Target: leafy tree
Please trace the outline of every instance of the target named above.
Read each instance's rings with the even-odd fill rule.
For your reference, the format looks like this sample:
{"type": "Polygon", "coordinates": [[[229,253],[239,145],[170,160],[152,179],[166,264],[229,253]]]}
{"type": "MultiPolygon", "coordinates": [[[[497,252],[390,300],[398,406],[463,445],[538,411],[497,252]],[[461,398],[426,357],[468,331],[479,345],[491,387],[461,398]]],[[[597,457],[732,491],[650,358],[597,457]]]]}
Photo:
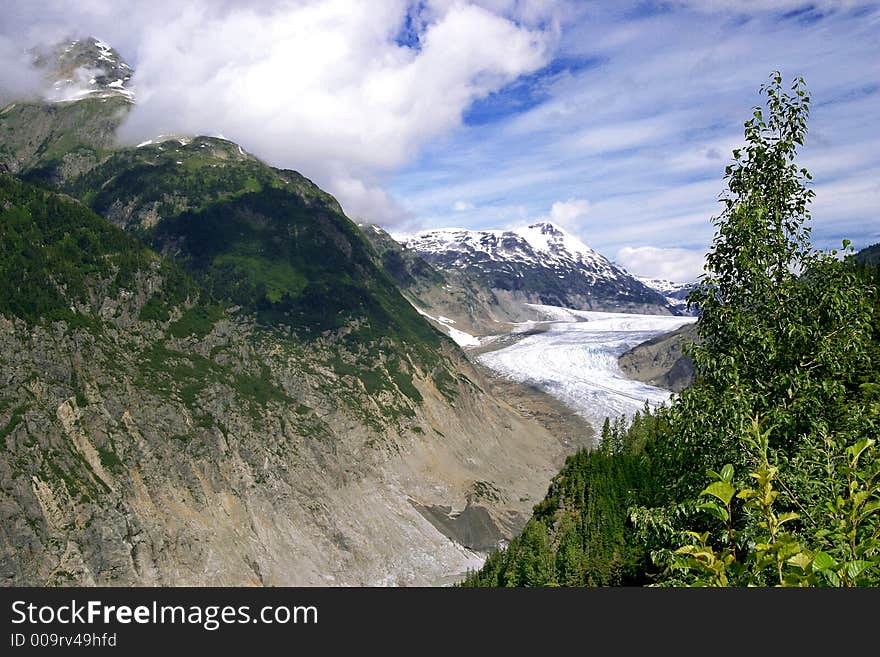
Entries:
{"type": "Polygon", "coordinates": [[[876,440],[880,418],[880,408],[869,393],[878,373],[870,358],[876,353],[876,288],[859,271],[830,254],[814,249],[810,242],[808,172],[795,164],[796,148],[803,144],[810,99],[800,78],[786,91],[777,72],[762,89],[767,98],[766,112],[758,106],[745,126],[746,148],[734,150],[734,163],[727,170],[728,187],[704,278],[687,300],[702,313],[697,327],[701,341],[690,350],[699,375],[696,385],[682,394],[670,411],[671,432],[658,448],[663,470],[676,482],[667,501],[685,511],[676,522],[665,522],[665,540],[654,534],[656,562],[669,567],[660,579],[672,584],[863,584],[878,581],[878,474],[880,470],[876,440]],[[703,471],[716,480],[701,491],[703,471]],[[733,471],[747,473],[747,481],[733,481],[733,471]]]}
{"type": "Polygon", "coordinates": [[[698,373],[699,383],[683,393],[673,412],[678,453],[674,459],[684,490],[692,489],[707,466],[717,469],[726,462],[745,465],[738,441],[756,414],[763,417],[777,447],[790,458],[807,439],[848,421],[852,373],[865,367],[871,343],[871,296],[852,268],[844,267],[836,257],[811,246],[808,205],[814,193],[806,187],[811,175],[795,163],[796,149],[804,143],[810,98],[800,77],[786,91],[777,72],[763,88],[768,107],[757,107],[745,126],[745,147],[734,150],[734,163],[727,167],[723,212],[714,220],[717,230],[701,282],[689,295],[688,304],[699,311],[698,342],[689,349],[698,373]],[[694,457],[703,462],[703,468],[684,467],[683,460],[692,466],[694,457]]]}

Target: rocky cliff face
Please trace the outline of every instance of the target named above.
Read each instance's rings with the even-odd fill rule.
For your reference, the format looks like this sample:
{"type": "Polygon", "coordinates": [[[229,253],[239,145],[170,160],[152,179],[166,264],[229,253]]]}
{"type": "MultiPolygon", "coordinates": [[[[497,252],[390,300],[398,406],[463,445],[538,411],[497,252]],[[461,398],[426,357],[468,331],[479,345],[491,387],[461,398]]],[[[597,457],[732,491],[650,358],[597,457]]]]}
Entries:
{"type": "MultiPolygon", "coordinates": [[[[3,347],[23,356],[4,363],[4,445],[0,468],[0,512],[3,518],[0,576],[5,585],[187,585],[426,584],[479,563],[474,554],[449,538],[418,511],[422,507],[481,513],[498,538],[509,538],[520,525],[562,457],[559,444],[466,382],[456,386],[457,409],[430,382],[415,379],[424,401],[406,422],[365,424],[355,403],[378,403],[328,371],[303,372],[286,359],[255,353],[244,337],[248,328],[225,320],[198,344],[163,343],[167,356],[158,365],[192,373],[203,362],[195,350],[228,346],[246,366],[277,367],[278,388],[293,401],[258,403],[221,379],[209,383],[192,408],[186,404],[187,386],[139,375],[147,347],[138,340],[117,341],[102,348],[84,331],[65,332],[62,326],[31,330],[2,319],[3,347]],[[116,348],[139,356],[120,359],[116,348]]],[[[145,330],[140,339],[160,337],[145,330]]],[[[466,544],[470,536],[450,535],[466,544]]]]}
{"type": "Polygon", "coordinates": [[[683,346],[697,340],[696,324],[688,324],[677,330],[658,336],[627,351],[619,357],[618,363],[622,370],[631,378],[676,392],[682,391],[693,383],[695,375],[693,360],[682,351],[683,346]]]}
{"type": "Polygon", "coordinates": [[[461,542],[485,549],[487,540],[512,536],[569,449],[528,418],[488,394],[481,379],[452,344],[439,337],[436,349],[420,353],[401,345],[402,335],[391,332],[373,341],[346,341],[351,328],[324,332],[308,340],[297,339],[291,326],[260,322],[256,313],[215,301],[180,268],[150,252],[73,201],[6,178],[1,179],[0,245],[6,253],[28,235],[42,244],[43,254],[21,254],[32,270],[18,276],[19,262],[4,261],[3,280],[20,293],[4,291],[0,325],[0,515],[0,577],[5,585],[44,584],[426,584],[478,564],[478,557],[461,542]],[[459,516],[480,518],[481,532],[461,533],[459,516]]]}

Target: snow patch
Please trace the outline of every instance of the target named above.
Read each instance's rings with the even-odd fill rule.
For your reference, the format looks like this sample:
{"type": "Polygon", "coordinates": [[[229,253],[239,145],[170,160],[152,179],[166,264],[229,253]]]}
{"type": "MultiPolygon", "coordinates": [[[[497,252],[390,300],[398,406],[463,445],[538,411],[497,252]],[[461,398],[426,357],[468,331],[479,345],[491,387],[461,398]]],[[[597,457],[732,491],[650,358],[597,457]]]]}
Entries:
{"type": "Polygon", "coordinates": [[[547,321],[562,322],[569,322],[588,321],[588,311],[582,311],[562,307],[539,304],[524,304],[528,307],[536,311],[540,318],[547,321]]]}
{"type": "Polygon", "coordinates": [[[481,342],[477,337],[463,331],[453,328],[449,326],[445,326],[450,338],[460,346],[464,347],[473,346],[480,346],[481,342]]]}
{"type": "MultiPolygon", "coordinates": [[[[446,331],[448,336],[460,346],[464,347],[473,346],[479,346],[480,342],[479,338],[460,330],[453,328],[444,322],[439,318],[434,317],[413,304],[411,304],[419,314],[441,324],[442,328],[446,331]]],[[[450,321],[447,317],[442,320],[450,321]]]]}
{"type": "Polygon", "coordinates": [[[694,283],[683,283],[675,282],[663,279],[652,278],[634,275],[634,277],[648,287],[653,289],[665,295],[669,295],[676,292],[680,292],[688,289],[694,285],[694,283]]]}

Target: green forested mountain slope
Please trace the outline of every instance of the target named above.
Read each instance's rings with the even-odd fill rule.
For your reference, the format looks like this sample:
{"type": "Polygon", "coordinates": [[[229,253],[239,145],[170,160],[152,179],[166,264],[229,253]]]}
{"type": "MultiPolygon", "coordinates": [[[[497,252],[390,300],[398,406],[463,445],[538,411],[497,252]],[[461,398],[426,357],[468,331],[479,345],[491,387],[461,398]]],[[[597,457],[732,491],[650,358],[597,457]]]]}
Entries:
{"type": "Polygon", "coordinates": [[[664,482],[652,470],[650,450],[657,436],[666,429],[663,419],[647,414],[637,414],[629,429],[620,421],[604,427],[599,449],[591,451],[583,450],[567,458],[565,465],[552,482],[544,499],[534,507],[532,516],[521,534],[512,540],[506,549],[492,553],[479,571],[469,573],[464,586],[631,586],[651,583],[647,572],[650,562],[647,547],[633,532],[629,519],[629,507],[648,504],[658,498],[664,482]]]}
{"type": "Polygon", "coordinates": [[[0,109],[0,169],[52,184],[60,184],[85,173],[102,161],[113,149],[116,131],[130,108],[130,102],[126,97],[117,96],[108,98],[87,98],[76,102],[54,103],[18,101],[0,109]]]}
{"type": "Polygon", "coordinates": [[[871,266],[880,263],[880,243],[866,247],[855,254],[855,259],[858,263],[871,266]]]}
{"type": "MultiPolygon", "coordinates": [[[[80,175],[70,175],[57,182],[57,187],[91,206],[97,212],[165,254],[169,254],[221,300],[258,313],[263,320],[283,323],[301,335],[312,335],[358,322],[358,331],[375,338],[407,336],[410,347],[425,356],[445,338],[422,319],[401,296],[387,274],[373,263],[370,247],[333,198],[296,172],[275,169],[246,154],[238,145],[218,138],[180,138],[163,139],[137,148],[114,148],[105,152],[102,160],[80,175]]],[[[45,157],[21,172],[25,178],[41,180],[46,166],[45,157]]],[[[74,113],[72,108],[99,101],[88,99],[62,105],[63,124],[74,113]]],[[[116,112],[110,105],[101,105],[102,116],[116,112]]],[[[66,128],[66,124],[47,128],[49,133],[66,128]]]]}
{"type": "Polygon", "coordinates": [[[94,170],[62,187],[114,222],[174,259],[211,290],[216,297],[258,313],[262,320],[285,323],[303,336],[338,329],[358,321],[358,331],[407,338],[411,348],[437,347],[444,337],[425,323],[403,298],[385,272],[374,264],[368,243],[332,197],[296,172],[275,169],[246,154],[233,142],[203,137],[192,139],[170,139],[138,148],[118,150],[94,170]]]}
{"type": "Polygon", "coordinates": [[[810,99],[801,79],[785,90],[777,73],[762,89],[768,101],[746,122],[745,147],[736,150],[726,175],[725,211],[714,221],[718,230],[707,260],[707,274],[688,297],[700,312],[697,341],[689,350],[697,372],[695,383],[654,415],[638,416],[630,428],[606,425],[600,450],[571,457],[522,533],[507,549],[490,556],[483,569],[468,576],[465,585],[641,584],[723,586],[877,586],[880,580],[880,299],[877,268],[815,250],[809,242],[809,174],[795,163],[796,148],[803,143],[810,99]]]}

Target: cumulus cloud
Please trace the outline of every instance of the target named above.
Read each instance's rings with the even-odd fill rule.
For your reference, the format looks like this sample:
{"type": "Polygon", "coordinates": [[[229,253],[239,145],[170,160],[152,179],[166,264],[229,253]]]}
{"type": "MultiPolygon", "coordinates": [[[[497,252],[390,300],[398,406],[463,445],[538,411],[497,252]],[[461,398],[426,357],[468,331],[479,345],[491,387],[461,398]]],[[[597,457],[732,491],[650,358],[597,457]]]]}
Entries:
{"type": "Polygon", "coordinates": [[[539,2],[511,3],[428,2],[420,5],[399,0],[366,3],[355,0],[306,0],[270,3],[200,1],[184,4],[151,2],[78,4],[50,2],[41,14],[21,2],[16,17],[27,24],[30,37],[43,24],[46,34],[92,32],[113,44],[135,68],[134,81],[138,102],[122,130],[122,138],[134,144],[159,134],[223,134],[274,165],[297,169],[337,195],[351,216],[391,224],[407,217],[381,184],[389,173],[412,159],[426,142],[459,126],[463,112],[472,102],[547,63],[554,31],[532,27],[518,19],[547,17],[539,2]]]}
{"type": "Polygon", "coordinates": [[[564,228],[572,230],[576,229],[578,220],[589,212],[590,206],[589,200],[581,199],[570,199],[566,201],[557,201],[552,204],[548,219],[564,228]]]}
{"type": "Polygon", "coordinates": [[[637,247],[627,246],[617,250],[616,261],[631,273],[640,276],[663,279],[675,282],[688,282],[696,280],[703,272],[703,266],[705,262],[705,254],[699,251],[676,248],[661,248],[650,246],[641,246],[637,247]]]}

